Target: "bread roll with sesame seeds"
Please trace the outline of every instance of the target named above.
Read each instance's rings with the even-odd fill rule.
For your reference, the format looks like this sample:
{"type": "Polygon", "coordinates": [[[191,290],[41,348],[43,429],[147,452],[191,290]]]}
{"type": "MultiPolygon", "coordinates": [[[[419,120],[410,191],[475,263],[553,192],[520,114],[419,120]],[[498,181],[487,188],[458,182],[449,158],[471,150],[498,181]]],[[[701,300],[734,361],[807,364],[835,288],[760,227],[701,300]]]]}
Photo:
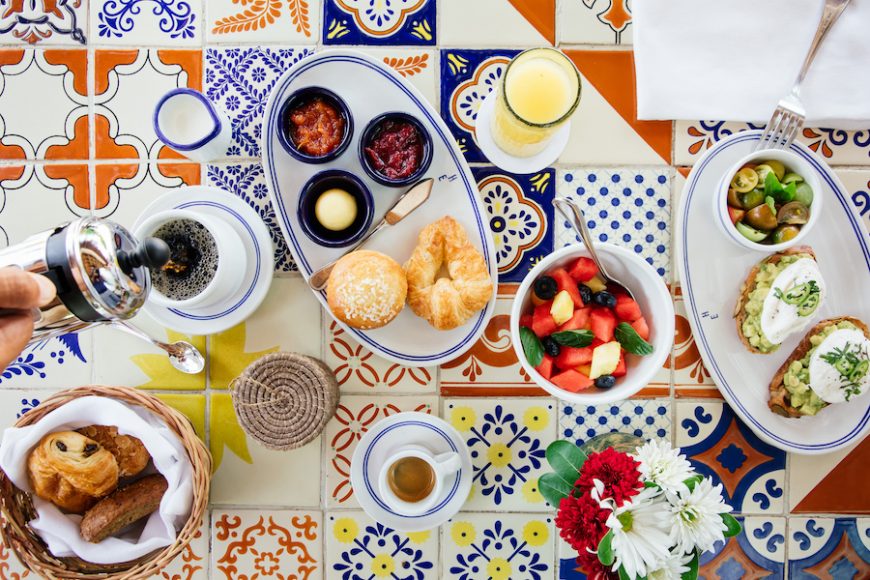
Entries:
{"type": "Polygon", "coordinates": [[[390,257],[378,252],[367,250],[359,250],[342,257],[332,269],[327,284],[327,301],[332,312],[338,319],[352,327],[364,330],[379,328],[389,323],[400,313],[405,304],[407,292],[407,279],[402,267],[390,257]]]}

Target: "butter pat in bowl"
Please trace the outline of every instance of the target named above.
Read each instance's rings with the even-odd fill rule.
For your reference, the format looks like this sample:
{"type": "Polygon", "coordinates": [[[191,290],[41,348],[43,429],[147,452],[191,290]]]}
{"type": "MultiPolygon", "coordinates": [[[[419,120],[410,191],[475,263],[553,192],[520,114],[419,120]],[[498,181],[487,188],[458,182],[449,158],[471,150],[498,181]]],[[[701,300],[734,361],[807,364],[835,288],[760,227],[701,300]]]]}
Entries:
{"type": "Polygon", "coordinates": [[[299,198],[298,215],[299,222],[305,234],[317,244],[328,247],[344,247],[358,241],[372,224],[374,205],[371,193],[362,181],[351,173],[339,170],[329,170],[317,174],[306,183],[299,198]]]}

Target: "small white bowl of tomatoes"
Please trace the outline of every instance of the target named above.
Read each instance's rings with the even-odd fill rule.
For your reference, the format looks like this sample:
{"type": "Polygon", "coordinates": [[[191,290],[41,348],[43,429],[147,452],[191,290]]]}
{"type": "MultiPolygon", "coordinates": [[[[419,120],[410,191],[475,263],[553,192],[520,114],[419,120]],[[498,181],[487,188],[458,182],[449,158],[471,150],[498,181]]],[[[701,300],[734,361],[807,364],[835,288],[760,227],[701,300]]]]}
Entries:
{"type": "Polygon", "coordinates": [[[603,404],[627,399],[647,385],[669,360],[674,338],[674,311],[670,292],[659,274],[637,254],[610,244],[595,244],[596,253],[610,274],[631,289],[631,293],[613,283],[605,284],[586,247],[575,245],[557,250],[539,262],[524,279],[515,296],[510,321],[512,341],[517,355],[524,369],[535,382],[555,397],[574,403],[603,404]]]}

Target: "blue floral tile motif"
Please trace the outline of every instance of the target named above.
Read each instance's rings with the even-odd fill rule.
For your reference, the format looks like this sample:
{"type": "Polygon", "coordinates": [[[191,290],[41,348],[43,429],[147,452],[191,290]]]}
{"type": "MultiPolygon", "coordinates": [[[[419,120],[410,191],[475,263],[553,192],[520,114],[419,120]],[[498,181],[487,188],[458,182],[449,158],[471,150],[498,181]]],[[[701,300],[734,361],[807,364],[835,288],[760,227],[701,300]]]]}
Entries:
{"type": "MultiPolygon", "coordinates": [[[[633,251],[647,261],[666,281],[670,283],[671,203],[669,170],[621,170],[602,169],[582,170],[559,171],[557,194],[578,204],[584,212],[590,232],[596,241],[612,243],[633,251]]],[[[560,217],[555,224],[556,247],[580,243],[580,239],[565,219],[560,217]]]]}
{"type": "Polygon", "coordinates": [[[727,404],[720,402],[698,403],[679,402],[677,406],[677,433],[676,442],[699,473],[713,477],[714,483],[723,483],[723,495],[736,511],[746,513],[782,514],[784,509],[785,452],[763,442],[745,425],[737,417],[727,404]]]}
{"type": "Polygon", "coordinates": [[[327,45],[333,44],[352,45],[432,45],[436,44],[436,0],[324,0],[323,31],[323,43],[327,45]]]}
{"type": "Polygon", "coordinates": [[[270,93],[281,74],[298,61],[312,53],[311,49],[277,49],[261,47],[239,48],[210,48],[206,50],[205,91],[209,99],[227,112],[232,122],[232,142],[225,155],[232,157],[258,157],[260,153],[260,143],[262,135],[262,119],[270,93]]]}
{"type": "Polygon", "coordinates": [[[670,441],[672,421],[669,400],[642,400],[638,399],[610,405],[586,405],[560,404],[558,438],[569,440],[581,445],[593,437],[605,433],[618,432],[631,434],[648,439],[662,439],[670,441]]]}
{"type": "Polygon", "coordinates": [[[272,240],[275,248],[274,259],[276,272],[287,272],[296,271],[297,267],[291,255],[281,232],[275,212],[270,200],[263,169],[259,163],[247,163],[245,164],[211,165],[207,166],[207,176],[209,184],[214,185],[232,193],[244,200],[254,209],[269,228],[272,240]]]}
{"type": "Polygon", "coordinates": [[[87,25],[86,19],[87,3],[80,0],[57,0],[51,4],[44,2],[15,2],[3,1],[0,13],[0,33],[6,43],[13,39],[33,45],[43,41],[51,43],[61,42],[86,44],[87,40],[84,30],[87,25]]]}
{"type": "Polygon", "coordinates": [[[870,518],[789,518],[789,578],[796,580],[816,580],[820,578],[851,579],[866,578],[870,577],[870,518]]]}
{"type": "Polygon", "coordinates": [[[555,531],[551,518],[543,516],[537,517],[514,514],[485,515],[460,513],[444,526],[445,545],[442,560],[443,576],[458,580],[475,580],[486,578],[502,580],[511,579],[536,580],[553,577],[552,563],[554,559],[553,540],[555,531]]]}
{"type": "Polygon", "coordinates": [[[105,0],[101,2],[93,2],[92,6],[97,20],[97,32],[100,38],[119,39],[129,36],[137,27],[141,28],[140,15],[154,19],[156,29],[148,29],[148,33],[166,39],[193,39],[198,29],[197,21],[201,18],[200,11],[194,10],[189,0],[105,0]]]}
{"type": "Polygon", "coordinates": [[[474,131],[478,110],[486,96],[497,87],[503,73],[511,58],[519,52],[515,50],[441,50],[441,89],[440,97],[441,115],[453,134],[460,148],[469,162],[484,162],[489,161],[480,150],[475,140],[474,131]]]}
{"type": "Polygon", "coordinates": [[[21,406],[20,411],[16,415],[16,419],[20,419],[24,414],[37,407],[40,403],[39,399],[33,398],[22,398],[20,402],[21,406]]]}
{"type": "Polygon", "coordinates": [[[31,384],[34,379],[38,382],[49,377],[49,372],[58,370],[60,366],[70,362],[74,364],[88,363],[80,345],[80,334],[73,333],[37,342],[29,346],[4,370],[0,374],[0,386],[13,386],[22,379],[30,379],[31,384]]]}
{"type": "Polygon", "coordinates": [[[553,248],[551,225],[553,218],[552,200],[555,188],[555,170],[547,169],[534,175],[519,176],[490,168],[472,168],[488,216],[495,243],[500,282],[520,282],[538,260],[552,252],[553,248]]]}

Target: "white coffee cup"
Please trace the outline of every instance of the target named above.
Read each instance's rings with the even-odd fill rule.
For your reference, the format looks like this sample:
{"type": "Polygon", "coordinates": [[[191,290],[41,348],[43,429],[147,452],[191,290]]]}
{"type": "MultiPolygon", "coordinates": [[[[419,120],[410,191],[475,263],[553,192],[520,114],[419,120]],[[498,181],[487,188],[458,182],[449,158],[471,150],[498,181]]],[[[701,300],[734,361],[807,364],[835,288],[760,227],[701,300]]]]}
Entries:
{"type": "Polygon", "coordinates": [[[151,236],[167,223],[182,220],[190,220],[200,223],[207,230],[214,240],[218,257],[218,264],[212,280],[201,292],[187,299],[178,300],[165,296],[153,287],[148,299],[164,307],[184,310],[212,306],[230,298],[241,286],[242,278],[241,274],[245,269],[246,254],[239,234],[227,223],[218,217],[178,209],[160,212],[145,219],[136,229],[134,234],[139,240],[151,236]]]}
{"type": "Polygon", "coordinates": [[[153,119],[153,125],[158,138],[164,143],[194,161],[208,162],[225,157],[232,140],[232,128],[231,123],[225,112],[218,108],[199,91],[186,88],[178,88],[170,91],[160,99],[155,108],[153,119]]]}
{"type": "Polygon", "coordinates": [[[453,451],[437,454],[420,445],[407,445],[401,447],[392,453],[380,470],[379,481],[379,489],[383,499],[395,512],[405,515],[417,515],[427,512],[443,499],[443,492],[447,478],[461,468],[461,459],[459,454],[453,451]],[[396,496],[389,484],[389,472],[393,465],[399,461],[411,457],[416,457],[426,462],[432,470],[435,478],[433,487],[429,495],[417,502],[411,502],[405,501],[396,496]]]}

